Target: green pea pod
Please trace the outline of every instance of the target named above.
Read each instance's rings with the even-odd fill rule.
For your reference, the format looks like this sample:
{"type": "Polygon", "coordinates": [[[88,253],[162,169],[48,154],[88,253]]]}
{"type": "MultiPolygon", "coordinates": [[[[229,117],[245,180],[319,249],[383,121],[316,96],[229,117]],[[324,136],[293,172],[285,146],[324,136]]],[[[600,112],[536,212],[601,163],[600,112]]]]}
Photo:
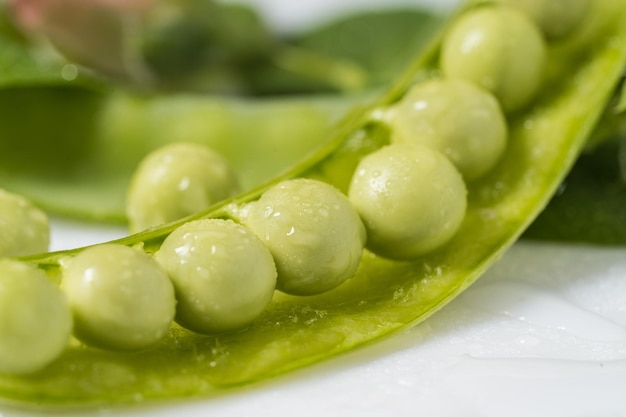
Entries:
{"type": "Polygon", "coordinates": [[[126,222],[124,197],[133,172],[141,159],[149,151],[170,142],[193,141],[210,146],[227,158],[239,174],[242,185],[247,189],[257,186],[289,168],[295,160],[301,159],[323,144],[319,139],[326,136],[332,124],[356,98],[349,96],[333,97],[266,99],[261,103],[243,99],[229,99],[186,94],[168,95],[141,95],[124,92],[104,92],[81,86],[43,85],[0,88],[0,138],[0,186],[24,195],[48,211],[63,215],[101,221],[126,222]]]}
{"type": "MultiPolygon", "coordinates": [[[[83,405],[212,395],[236,387],[264,380],[351,350],[421,322],[449,302],[472,283],[510,247],[548,202],[579,154],[613,91],[626,63],[626,4],[609,1],[593,2],[599,13],[613,17],[612,21],[590,46],[556,45],[549,50],[550,77],[540,96],[531,107],[510,118],[510,145],[501,164],[487,177],[469,185],[468,213],[458,234],[440,250],[411,262],[400,262],[383,259],[366,252],[356,276],[335,290],[322,295],[303,298],[277,294],[266,312],[249,327],[239,332],[212,336],[200,336],[174,326],[167,338],[156,347],[136,353],[116,353],[74,345],[59,359],[44,370],[28,376],[0,376],[0,393],[8,399],[46,405],[83,405]]],[[[384,143],[384,135],[366,128],[372,112],[397,100],[414,80],[427,76],[435,70],[438,50],[436,46],[417,60],[409,73],[378,102],[354,111],[338,126],[326,147],[285,176],[313,175],[341,186],[360,155],[384,143]]],[[[192,218],[228,216],[231,205],[257,198],[266,185],[180,222],[121,239],[119,243],[140,246],[153,252],[171,231],[192,218]]],[[[63,259],[78,250],[36,256],[28,259],[54,275],[63,259]]]]}

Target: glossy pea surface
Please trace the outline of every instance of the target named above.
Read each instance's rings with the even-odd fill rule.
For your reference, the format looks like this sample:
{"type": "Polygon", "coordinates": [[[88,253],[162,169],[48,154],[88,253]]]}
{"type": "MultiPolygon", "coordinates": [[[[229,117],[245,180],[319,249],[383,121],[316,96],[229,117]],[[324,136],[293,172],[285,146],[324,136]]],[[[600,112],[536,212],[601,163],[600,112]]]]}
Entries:
{"type": "Polygon", "coordinates": [[[546,57],[546,47],[545,42],[537,26],[525,15],[520,11],[504,6],[481,6],[461,16],[451,27],[442,42],[440,62],[442,72],[449,77],[462,79],[479,85],[491,92],[498,98],[505,112],[517,111],[529,104],[537,94],[543,80],[546,57]]]}
{"type": "Polygon", "coordinates": [[[68,261],[63,273],[62,288],[67,295],[75,318],[75,334],[88,344],[118,350],[137,350],[153,345],[166,335],[174,316],[176,303],[173,286],[164,270],[147,254],[127,246],[112,244],[103,244],[87,249],[68,261]]]}
{"type": "Polygon", "coordinates": [[[358,214],[344,195],[331,185],[316,180],[300,178],[281,182],[265,192],[258,201],[250,203],[243,211],[243,220],[261,239],[269,248],[276,261],[278,273],[278,289],[289,294],[306,295],[321,293],[336,287],[352,276],[359,264],[365,239],[365,232],[358,214]]]}
{"type": "Polygon", "coordinates": [[[273,259],[269,251],[252,231],[231,221],[216,219],[205,219],[186,223],[168,236],[155,256],[157,260],[168,272],[175,286],[178,301],[176,319],[179,324],[197,333],[218,333],[238,329],[250,323],[260,315],[272,299],[276,283],[276,270],[273,259]]]}
{"type": "Polygon", "coordinates": [[[46,252],[48,248],[50,240],[50,230],[47,215],[26,198],[22,196],[0,189],[0,237],[0,257],[9,257],[29,255],[46,252]]]}
{"type": "Polygon", "coordinates": [[[467,181],[481,177],[492,169],[504,153],[507,141],[507,127],[505,117],[496,99],[487,91],[471,83],[456,79],[435,79],[414,85],[393,110],[390,124],[393,130],[392,141],[421,144],[438,150],[446,155],[455,165],[467,181]]]}
{"type": "Polygon", "coordinates": [[[465,184],[459,172],[442,153],[422,145],[406,144],[393,144],[367,155],[358,166],[351,183],[348,196],[363,219],[367,231],[368,239],[367,246],[377,254],[394,259],[412,259],[437,248],[445,243],[456,233],[465,215],[467,203],[467,192],[465,184]]]}
{"type": "Polygon", "coordinates": [[[133,177],[128,191],[126,207],[130,230],[139,231],[160,224],[173,221],[207,208],[211,205],[236,194],[239,190],[238,180],[228,161],[220,155],[204,145],[183,142],[167,145],[157,149],[146,156],[139,165],[133,177]]]}
{"type": "Polygon", "coordinates": [[[68,345],[72,329],[72,318],[67,300],[58,287],[49,280],[44,272],[24,263],[3,258],[0,262],[0,374],[23,374],[40,370],[57,358],[68,345]]]}

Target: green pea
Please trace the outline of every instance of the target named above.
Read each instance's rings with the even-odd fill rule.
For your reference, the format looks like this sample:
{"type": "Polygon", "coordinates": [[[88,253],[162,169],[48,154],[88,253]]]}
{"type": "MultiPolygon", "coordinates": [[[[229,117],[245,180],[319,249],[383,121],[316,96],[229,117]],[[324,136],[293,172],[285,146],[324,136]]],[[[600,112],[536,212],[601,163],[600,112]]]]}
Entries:
{"type": "Polygon", "coordinates": [[[335,188],[323,182],[302,178],[280,182],[265,192],[260,199],[247,205],[243,211],[243,220],[263,241],[269,248],[276,261],[278,273],[278,289],[289,294],[302,295],[310,295],[325,292],[338,286],[354,274],[360,262],[365,238],[364,228],[358,214],[344,195],[335,188]]]}
{"type": "Polygon", "coordinates": [[[166,335],[174,316],[176,302],[173,286],[166,273],[152,257],[143,252],[127,246],[112,244],[103,244],[88,248],[67,262],[63,270],[62,288],[67,295],[74,315],[76,336],[86,343],[105,348],[120,350],[137,350],[153,345],[166,335]]]}
{"type": "Polygon", "coordinates": [[[31,373],[43,368],[57,358],[67,346],[70,339],[72,328],[72,318],[66,298],[56,285],[51,282],[43,271],[24,263],[3,258],[0,262],[0,373],[13,374],[31,373]]]}
{"type": "Polygon", "coordinates": [[[546,37],[550,39],[557,39],[565,36],[572,32],[577,26],[581,24],[588,10],[589,0],[498,0],[499,2],[516,8],[522,11],[532,19],[540,28],[546,37]]]}
{"type": "Polygon", "coordinates": [[[271,300],[275,289],[276,279],[276,270],[273,259],[268,249],[252,231],[229,220],[205,219],[186,223],[168,236],[155,256],[158,262],[168,271],[175,287],[178,301],[176,321],[184,327],[199,333],[215,333],[233,330],[249,324],[261,314],[271,300]]]}
{"type": "Polygon", "coordinates": [[[421,145],[409,144],[391,144],[368,155],[359,163],[347,194],[361,216],[367,230],[368,241],[367,245],[374,253],[393,259],[412,259],[436,249],[448,241],[456,232],[464,218],[467,204],[466,197],[466,186],[459,172],[443,154],[435,150],[421,145]]]}
{"type": "Polygon", "coordinates": [[[42,253],[48,250],[50,239],[50,229],[47,215],[26,198],[0,189],[0,237],[0,257],[10,257],[30,255],[38,253],[42,253]]]}
{"type": "Polygon", "coordinates": [[[417,84],[411,88],[394,110],[391,123],[393,130],[392,141],[416,143],[437,149],[442,152],[455,164],[466,180],[472,180],[482,176],[491,170],[500,159],[506,147],[507,135],[506,121],[498,102],[489,92],[473,84],[461,80],[449,79],[437,79],[417,84]]]}
{"type": "Polygon", "coordinates": [[[128,191],[126,208],[130,229],[136,232],[157,225],[180,219],[204,209],[239,192],[239,184],[227,160],[206,146],[190,143],[173,143],[153,151],[144,158],[134,174],[128,191]]]}
{"type": "Polygon", "coordinates": [[[481,86],[490,91],[497,97],[506,112],[516,111],[528,105],[535,96],[542,82],[546,57],[546,47],[545,42],[538,28],[522,13],[514,9],[502,6],[485,6],[466,13],[453,25],[442,41],[440,64],[444,75],[469,81],[481,86]]]}

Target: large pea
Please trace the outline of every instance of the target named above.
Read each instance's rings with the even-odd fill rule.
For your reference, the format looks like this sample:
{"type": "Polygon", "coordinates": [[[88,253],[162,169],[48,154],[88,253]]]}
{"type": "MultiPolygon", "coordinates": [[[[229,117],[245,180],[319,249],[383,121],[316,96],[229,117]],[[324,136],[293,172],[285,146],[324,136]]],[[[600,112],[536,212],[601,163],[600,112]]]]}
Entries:
{"type": "Polygon", "coordinates": [[[455,164],[466,180],[472,180],[482,176],[494,167],[501,157],[506,147],[507,135],[506,121],[498,102],[489,92],[473,84],[457,79],[436,79],[417,84],[408,92],[400,103],[394,108],[391,123],[393,132],[392,141],[422,144],[436,149],[442,152],[455,164]]]}
{"type": "Polygon", "coordinates": [[[50,239],[50,229],[47,215],[30,201],[24,197],[0,189],[0,257],[10,257],[30,255],[45,252],[48,250],[50,239]]]}
{"type": "Polygon", "coordinates": [[[361,215],[367,230],[368,248],[379,255],[394,259],[412,259],[438,248],[449,240],[456,232],[462,223],[466,210],[466,186],[459,172],[449,160],[440,152],[422,145],[408,144],[392,144],[367,155],[358,165],[349,188],[349,198],[361,215]]]}
{"type": "Polygon", "coordinates": [[[189,222],[178,228],[168,236],[155,256],[157,260],[168,272],[174,284],[178,301],[176,321],[184,327],[199,333],[217,333],[237,329],[250,323],[262,313],[272,298],[276,282],[276,270],[274,261],[268,249],[252,231],[231,221],[216,219],[204,219],[189,222]]]}
{"type": "Polygon", "coordinates": [[[131,231],[139,231],[157,225],[180,219],[204,209],[239,192],[239,186],[235,175],[227,160],[206,146],[190,143],[173,143],[153,151],[142,160],[133,176],[127,195],[126,211],[131,231]]]}
{"type": "Polygon", "coordinates": [[[0,373],[13,374],[20,374],[33,372],[43,368],[59,356],[66,347],[70,339],[72,328],[72,319],[69,306],[66,298],[57,286],[50,282],[45,273],[27,264],[3,258],[0,262],[0,373]]]}
{"type": "Polygon", "coordinates": [[[278,273],[277,288],[284,292],[297,295],[311,295],[327,291],[336,287],[352,276],[359,265],[365,240],[365,231],[358,214],[345,195],[333,187],[323,182],[301,178],[281,182],[265,192],[258,201],[250,203],[243,211],[243,220],[263,241],[269,248],[276,261],[278,273]]]}
{"type": "Polygon", "coordinates": [[[481,86],[494,94],[506,112],[516,111],[526,106],[535,97],[542,82],[546,57],[546,47],[545,42],[537,26],[520,11],[504,6],[483,6],[468,12],[459,18],[449,30],[442,42],[440,62],[443,73],[447,76],[466,80],[481,86]]]}
{"type": "Polygon", "coordinates": [[[589,0],[496,0],[502,3],[514,7],[522,11],[530,17],[540,28],[548,39],[557,39],[565,36],[572,32],[576,27],[582,23],[588,11],[589,0]]]}
{"type": "Polygon", "coordinates": [[[63,271],[62,289],[68,296],[75,320],[75,333],[78,338],[89,344],[105,348],[120,350],[135,350],[148,347],[156,343],[166,335],[174,317],[176,301],[173,285],[166,273],[151,256],[141,251],[126,246],[114,244],[103,244],[86,249],[67,262],[63,271]]]}

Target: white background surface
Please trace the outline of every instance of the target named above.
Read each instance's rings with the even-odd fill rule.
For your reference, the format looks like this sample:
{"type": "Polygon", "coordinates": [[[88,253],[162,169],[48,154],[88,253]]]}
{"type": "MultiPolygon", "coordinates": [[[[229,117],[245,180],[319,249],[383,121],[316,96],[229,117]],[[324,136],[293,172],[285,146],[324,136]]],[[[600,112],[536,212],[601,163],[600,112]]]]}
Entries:
{"type": "MultiPolygon", "coordinates": [[[[264,416],[348,416],[511,417],[522,416],[545,417],[626,417],[626,248],[601,248],[520,242],[479,281],[452,303],[422,325],[374,345],[258,386],[217,398],[126,409],[103,409],[71,414],[133,417],[264,416]]],[[[273,18],[289,25],[308,24],[308,17],[325,17],[326,7],[385,3],[359,0],[338,2],[269,0],[262,3],[273,7],[273,18]]],[[[57,249],[104,241],[124,234],[123,230],[55,221],[53,231],[53,247],[57,249]]],[[[0,417],[38,416],[43,414],[0,407],[0,417]]],[[[454,3],[432,1],[440,7],[454,3]]]]}

